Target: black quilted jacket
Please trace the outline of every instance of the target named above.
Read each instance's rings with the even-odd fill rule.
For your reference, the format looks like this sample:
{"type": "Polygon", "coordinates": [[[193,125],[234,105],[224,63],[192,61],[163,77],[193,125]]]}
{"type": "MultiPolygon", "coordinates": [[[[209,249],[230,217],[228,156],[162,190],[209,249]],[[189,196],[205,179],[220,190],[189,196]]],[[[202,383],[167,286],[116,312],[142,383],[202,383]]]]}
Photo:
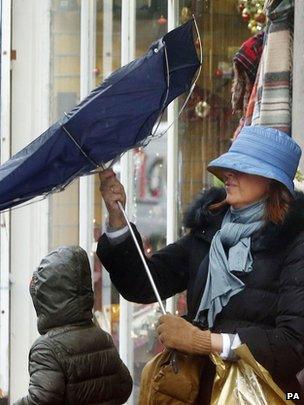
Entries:
{"type": "Polygon", "coordinates": [[[33,344],[29,356],[29,364],[30,382],[28,395],[16,403],[17,405],[68,404],[74,405],[87,404],[123,404],[128,398],[132,389],[132,381],[129,372],[121,360],[110,335],[92,322],[92,316],[93,296],[89,263],[85,251],[78,247],[64,247],[50,253],[41,263],[38,271],[34,273],[30,288],[38,319],[38,329],[42,336],[33,344]]]}
{"type": "MultiPolygon", "coordinates": [[[[246,343],[257,360],[265,367],[284,390],[289,389],[298,390],[295,374],[304,367],[304,195],[298,192],[284,224],[280,226],[269,223],[252,237],[251,251],[253,256],[253,270],[249,273],[235,273],[245,284],[244,290],[232,297],[227,305],[216,318],[213,329],[214,332],[238,333],[242,342],[246,343]]],[[[207,207],[210,203],[220,201],[225,197],[225,190],[214,188],[200,195],[187,212],[184,224],[191,230],[188,234],[174,243],[153,254],[148,263],[161,296],[164,299],[187,289],[188,313],[189,320],[193,320],[198,309],[207,278],[210,243],[215,233],[220,227],[225,211],[215,215],[210,214],[207,207]]],[[[103,264],[110,273],[111,279],[119,291],[128,300],[147,304],[156,300],[131,237],[117,245],[111,245],[104,234],[99,241],[97,253],[103,264]]],[[[200,325],[202,329],[207,325],[200,325]]],[[[139,241],[140,236],[136,230],[139,241]]]]}

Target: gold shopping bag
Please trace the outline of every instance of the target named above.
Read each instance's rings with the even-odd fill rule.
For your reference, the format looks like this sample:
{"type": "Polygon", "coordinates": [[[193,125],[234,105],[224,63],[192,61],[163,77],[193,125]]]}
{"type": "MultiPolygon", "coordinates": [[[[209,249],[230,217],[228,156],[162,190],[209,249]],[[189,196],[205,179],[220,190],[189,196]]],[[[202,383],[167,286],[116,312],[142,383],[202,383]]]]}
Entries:
{"type": "Polygon", "coordinates": [[[273,380],[268,371],[261,365],[257,362],[249,350],[247,345],[243,344],[233,351],[239,356],[239,360],[235,362],[228,362],[224,361],[217,355],[210,355],[210,358],[215,365],[216,371],[211,398],[210,405],[274,405],[293,404],[294,402],[285,399],[285,395],[273,380]]]}

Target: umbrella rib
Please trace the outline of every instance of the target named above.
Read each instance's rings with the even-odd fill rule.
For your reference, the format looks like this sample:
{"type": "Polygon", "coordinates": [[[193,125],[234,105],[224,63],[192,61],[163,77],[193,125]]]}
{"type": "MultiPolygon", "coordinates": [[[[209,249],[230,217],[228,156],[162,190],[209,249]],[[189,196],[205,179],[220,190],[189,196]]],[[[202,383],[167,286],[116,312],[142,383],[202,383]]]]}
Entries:
{"type": "MultiPolygon", "coordinates": [[[[193,83],[190,88],[189,92],[183,104],[178,113],[177,119],[180,117],[190,98],[193,92],[200,75],[201,74],[203,59],[202,45],[200,33],[198,28],[196,19],[194,15],[192,15],[199,42],[200,48],[200,64],[196,77],[193,82],[193,83]]],[[[159,138],[161,137],[168,132],[168,131],[173,125],[176,120],[175,118],[167,127],[164,131],[157,135],[156,136],[156,132],[159,126],[161,118],[162,118],[164,111],[162,111],[160,119],[158,124],[154,133],[147,137],[147,144],[153,138],[159,138]]],[[[167,68],[169,71],[169,68],[167,64],[167,68]]],[[[167,56],[166,51],[165,54],[167,56]]],[[[166,61],[168,63],[167,58],[166,61]]]]}
{"type": "Polygon", "coordinates": [[[99,164],[98,164],[92,159],[87,154],[78,143],[70,133],[65,127],[63,124],[62,127],[65,132],[68,136],[73,142],[84,156],[89,160],[89,162],[97,168],[100,167],[99,164]]]}
{"type": "MultiPolygon", "coordinates": [[[[196,77],[193,82],[193,83],[185,100],[179,112],[178,113],[178,118],[180,117],[190,98],[193,92],[197,82],[201,73],[203,60],[202,45],[201,38],[196,19],[194,15],[192,16],[198,38],[200,47],[200,64],[196,77]]],[[[169,125],[169,126],[166,131],[167,132],[169,128],[173,125],[174,121],[169,125]]]]}
{"type": "MultiPolygon", "coordinates": [[[[170,86],[170,73],[168,57],[166,43],[164,43],[164,52],[166,64],[166,81],[167,83],[166,94],[163,101],[160,114],[158,116],[157,121],[153,128],[152,129],[150,134],[143,140],[138,143],[138,146],[144,147],[148,145],[152,139],[158,139],[161,135],[162,137],[163,133],[159,134],[157,134],[158,129],[161,123],[166,107],[166,103],[168,99],[170,86]]],[[[144,127],[145,123],[141,126],[144,127]]]]}
{"type": "Polygon", "coordinates": [[[167,86],[166,93],[162,106],[161,112],[158,119],[158,123],[156,125],[154,130],[151,134],[150,136],[153,137],[155,136],[160,124],[166,107],[165,106],[168,99],[169,94],[170,82],[170,73],[168,57],[167,48],[166,44],[165,42],[164,50],[166,65],[166,70],[167,74],[166,76],[167,86]]]}

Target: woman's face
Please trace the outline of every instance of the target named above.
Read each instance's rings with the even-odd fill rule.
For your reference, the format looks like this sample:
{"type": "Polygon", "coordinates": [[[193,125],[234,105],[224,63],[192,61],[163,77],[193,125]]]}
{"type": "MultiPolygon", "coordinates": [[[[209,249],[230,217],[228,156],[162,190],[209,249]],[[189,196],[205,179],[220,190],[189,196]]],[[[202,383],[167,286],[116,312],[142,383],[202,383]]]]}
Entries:
{"type": "Polygon", "coordinates": [[[262,199],[262,198],[266,197],[269,189],[270,180],[261,176],[245,174],[245,173],[229,170],[223,170],[223,178],[225,185],[227,193],[226,201],[230,205],[235,208],[241,208],[251,204],[262,199]]]}

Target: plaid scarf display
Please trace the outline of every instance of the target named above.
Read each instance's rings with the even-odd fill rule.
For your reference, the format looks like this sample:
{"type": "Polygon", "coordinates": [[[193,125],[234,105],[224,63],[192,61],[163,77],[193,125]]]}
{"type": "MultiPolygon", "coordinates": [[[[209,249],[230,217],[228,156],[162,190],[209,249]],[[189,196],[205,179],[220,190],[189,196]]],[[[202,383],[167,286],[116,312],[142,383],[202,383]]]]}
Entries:
{"type": "Polygon", "coordinates": [[[266,14],[268,18],[267,36],[261,59],[257,80],[256,98],[252,118],[251,125],[262,125],[276,128],[291,135],[291,104],[292,76],[293,22],[294,0],[270,0],[266,6],[266,14]]]}
{"type": "Polygon", "coordinates": [[[233,137],[235,140],[243,126],[252,125],[262,125],[276,128],[291,135],[292,78],[293,24],[294,0],[268,0],[265,5],[265,9],[268,21],[265,35],[261,33],[245,42],[234,58],[234,69],[235,75],[232,87],[232,104],[234,112],[242,112],[242,117],[233,137]]]}

